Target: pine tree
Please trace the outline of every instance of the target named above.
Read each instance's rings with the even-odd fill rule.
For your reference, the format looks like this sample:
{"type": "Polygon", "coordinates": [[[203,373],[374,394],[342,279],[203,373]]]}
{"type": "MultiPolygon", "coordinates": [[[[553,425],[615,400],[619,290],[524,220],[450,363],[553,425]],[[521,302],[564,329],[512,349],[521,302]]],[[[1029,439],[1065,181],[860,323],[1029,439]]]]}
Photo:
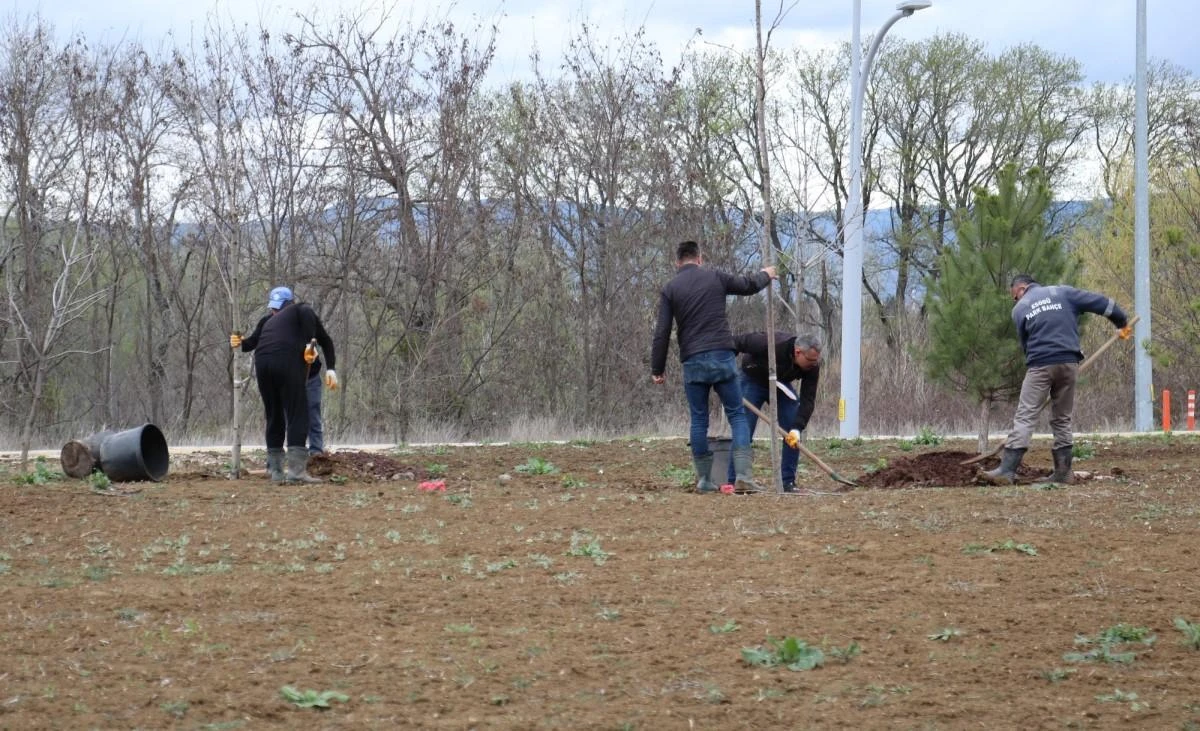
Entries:
{"type": "Polygon", "coordinates": [[[997,401],[1013,401],[1019,394],[1025,368],[1011,315],[1013,304],[1008,288],[1013,275],[1025,273],[1044,283],[1074,283],[1078,263],[1066,251],[1061,240],[1047,236],[1046,213],[1053,196],[1043,173],[1035,167],[1020,176],[1012,163],[999,171],[996,193],[977,187],[973,206],[955,217],[956,242],[943,249],[938,261],[938,277],[927,280],[930,338],[925,360],[930,377],[972,397],[980,404],[979,438],[981,451],[986,449],[991,409],[997,401]]]}

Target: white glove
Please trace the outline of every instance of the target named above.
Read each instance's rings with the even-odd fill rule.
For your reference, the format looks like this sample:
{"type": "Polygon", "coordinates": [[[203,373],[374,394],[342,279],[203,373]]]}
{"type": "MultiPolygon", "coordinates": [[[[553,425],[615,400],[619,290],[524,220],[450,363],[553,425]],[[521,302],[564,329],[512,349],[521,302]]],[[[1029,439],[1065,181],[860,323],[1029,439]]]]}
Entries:
{"type": "Polygon", "coordinates": [[[330,390],[336,390],[338,387],[338,380],[336,372],[331,369],[327,369],[325,375],[325,385],[330,390]]]}

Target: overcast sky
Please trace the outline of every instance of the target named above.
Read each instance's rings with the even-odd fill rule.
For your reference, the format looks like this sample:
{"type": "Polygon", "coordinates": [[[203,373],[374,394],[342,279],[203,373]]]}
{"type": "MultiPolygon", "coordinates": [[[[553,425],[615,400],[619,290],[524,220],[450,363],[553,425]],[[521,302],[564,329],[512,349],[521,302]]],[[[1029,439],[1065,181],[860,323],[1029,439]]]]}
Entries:
{"type": "MultiPolygon", "coordinates": [[[[566,37],[586,19],[606,38],[643,25],[670,63],[687,41],[752,49],[754,37],[754,2],[750,0],[465,0],[442,2],[389,1],[401,16],[449,18],[462,28],[481,19],[500,28],[499,47],[493,78],[498,81],[529,78],[529,51],[535,44],[547,62],[556,58],[566,37]]],[[[1119,82],[1133,78],[1135,54],[1136,0],[933,0],[934,5],[895,25],[888,36],[915,40],[941,32],[955,32],[979,39],[995,52],[1026,41],[1079,60],[1089,81],[1119,82]]],[[[312,0],[0,0],[11,18],[39,14],[64,35],[79,32],[92,41],[115,41],[127,36],[153,46],[169,31],[183,41],[213,13],[224,19],[284,30],[291,27],[296,11],[326,17],[340,8],[356,10],[376,8],[384,3],[355,0],[324,0],[316,12],[312,0]]],[[[1170,61],[1200,76],[1200,0],[1147,0],[1149,58],[1170,61]]],[[[777,47],[800,45],[811,47],[850,39],[853,0],[784,0],[785,15],[773,44],[777,47]]],[[[896,0],[861,0],[863,35],[872,32],[895,11],[896,0]]],[[[763,0],[764,15],[773,15],[781,10],[778,0],[763,0]]]]}

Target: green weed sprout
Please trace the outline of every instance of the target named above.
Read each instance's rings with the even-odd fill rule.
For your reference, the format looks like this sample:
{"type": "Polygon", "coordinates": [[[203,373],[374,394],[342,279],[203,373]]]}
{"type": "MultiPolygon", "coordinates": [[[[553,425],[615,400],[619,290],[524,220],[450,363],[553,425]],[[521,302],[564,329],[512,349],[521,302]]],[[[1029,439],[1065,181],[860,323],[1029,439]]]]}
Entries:
{"type": "Polygon", "coordinates": [[[283,698],[299,708],[310,708],[329,709],[331,701],[348,702],[349,696],[336,691],[318,691],[309,689],[302,691],[292,686],[283,686],[280,691],[283,698]]]}
{"type": "Polygon", "coordinates": [[[825,656],[823,650],[791,636],[779,639],[768,638],[769,647],[742,648],[742,660],[752,666],[770,667],[783,666],[792,671],[804,671],[814,669],[824,664],[825,656]]]}

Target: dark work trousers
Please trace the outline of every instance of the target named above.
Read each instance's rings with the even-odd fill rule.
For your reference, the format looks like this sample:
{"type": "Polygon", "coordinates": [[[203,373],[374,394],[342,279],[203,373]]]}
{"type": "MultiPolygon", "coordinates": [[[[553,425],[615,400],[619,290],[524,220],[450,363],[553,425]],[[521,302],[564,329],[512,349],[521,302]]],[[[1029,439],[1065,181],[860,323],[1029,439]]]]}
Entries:
{"type": "Polygon", "coordinates": [[[265,433],[267,449],[277,449],[284,446],[286,433],[286,446],[304,449],[308,430],[308,408],[306,387],[307,365],[299,357],[286,359],[267,358],[255,363],[258,388],[264,405],[266,426],[265,433]]]}

